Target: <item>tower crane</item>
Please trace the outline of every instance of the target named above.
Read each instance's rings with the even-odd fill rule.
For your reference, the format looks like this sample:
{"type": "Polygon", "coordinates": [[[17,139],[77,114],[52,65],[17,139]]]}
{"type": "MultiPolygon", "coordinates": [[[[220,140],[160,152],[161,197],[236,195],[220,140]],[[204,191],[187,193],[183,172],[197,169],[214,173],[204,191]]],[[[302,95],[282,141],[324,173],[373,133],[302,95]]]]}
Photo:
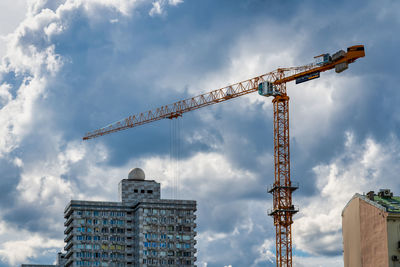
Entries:
{"type": "Polygon", "coordinates": [[[273,195],[273,208],[268,212],[273,218],[276,231],[276,261],[277,267],[292,267],[292,241],[291,226],[293,222],[293,215],[299,211],[292,203],[292,192],[298,188],[297,184],[292,182],[290,176],[289,123],[289,99],[286,88],[286,83],[295,80],[296,84],[308,81],[320,77],[320,73],[332,69],[339,73],[347,69],[349,64],[354,62],[359,58],[365,56],[364,45],[356,45],[347,48],[347,52],[340,50],[332,55],[324,54],[314,57],[316,62],[304,66],[287,68],[279,68],[271,72],[203,94],[144,112],[133,115],[102,128],[89,132],[84,136],[83,141],[163,119],[171,119],[179,117],[184,113],[204,107],[222,102],[258,91],[261,96],[273,96],[274,128],[274,183],[267,191],[273,195]]]}

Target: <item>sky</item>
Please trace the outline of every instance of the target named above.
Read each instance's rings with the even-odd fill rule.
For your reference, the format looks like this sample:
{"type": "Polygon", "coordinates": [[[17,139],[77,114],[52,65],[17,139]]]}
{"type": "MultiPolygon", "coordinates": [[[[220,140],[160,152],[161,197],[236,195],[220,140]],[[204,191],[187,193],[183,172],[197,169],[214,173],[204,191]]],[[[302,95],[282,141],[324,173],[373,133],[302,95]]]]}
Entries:
{"type": "Polygon", "coordinates": [[[387,187],[400,196],[400,104],[398,51],[400,23],[400,2],[393,0],[318,1],[232,0],[2,0],[0,4],[0,218],[0,267],[17,266],[22,263],[52,264],[63,247],[63,210],[70,200],[97,200],[118,201],[118,183],[135,167],[143,168],[147,178],[161,182],[163,198],[172,198],[174,189],[179,188],[179,198],[197,200],[197,267],[244,267],[275,266],[275,238],[272,218],[266,213],[272,206],[272,197],[265,188],[273,183],[273,117],[271,99],[252,94],[185,114],[178,122],[161,121],[88,141],[81,141],[85,133],[137,113],[216,89],[284,67],[299,66],[312,62],[314,56],[337,51],[359,43],[365,45],[366,55],[340,74],[330,71],[321,74],[321,78],[298,85],[287,83],[290,106],[291,178],[301,185],[292,198],[300,210],[293,225],[294,266],[342,267],[341,211],[354,194],[387,187]],[[173,123],[179,124],[179,153],[171,153],[173,123]]]}

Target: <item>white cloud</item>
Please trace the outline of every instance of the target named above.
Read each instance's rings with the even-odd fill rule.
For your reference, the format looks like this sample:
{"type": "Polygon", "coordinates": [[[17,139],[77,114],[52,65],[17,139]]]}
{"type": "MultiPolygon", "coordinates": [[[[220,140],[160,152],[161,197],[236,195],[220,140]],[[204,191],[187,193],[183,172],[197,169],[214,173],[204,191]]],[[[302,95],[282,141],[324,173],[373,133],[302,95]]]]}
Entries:
{"type": "Polygon", "coordinates": [[[34,106],[35,102],[44,91],[45,84],[45,80],[40,78],[27,78],[24,83],[20,86],[18,94],[16,98],[8,102],[0,111],[0,124],[4,126],[0,128],[0,157],[1,157],[15,149],[23,137],[27,135],[33,122],[34,106]]]}
{"type": "MultiPolygon", "coordinates": [[[[7,153],[13,151],[30,131],[35,121],[32,116],[36,110],[35,104],[40,98],[45,96],[49,88],[46,88],[49,79],[57,74],[63,66],[64,59],[59,55],[55,53],[55,45],[51,43],[51,37],[62,33],[68,26],[68,12],[72,12],[75,10],[83,9],[90,13],[97,5],[101,5],[117,11],[124,15],[130,15],[130,10],[137,6],[146,2],[141,0],[116,0],[112,1],[104,0],[89,1],[81,0],[74,1],[68,0],[52,2],[45,0],[39,1],[30,1],[28,16],[20,24],[14,33],[10,34],[7,38],[8,47],[6,55],[0,69],[3,73],[13,72],[21,79],[25,80],[19,88],[12,88],[11,85],[6,83],[0,84],[0,103],[3,107],[0,111],[0,124],[4,126],[0,128],[0,157],[7,153]],[[11,89],[18,92],[14,99],[10,93],[11,89]],[[46,8],[53,5],[54,10],[46,8]]],[[[97,17],[94,13],[93,18],[97,17]]]]}
{"type": "Polygon", "coordinates": [[[156,0],[152,3],[152,7],[150,11],[149,10],[149,15],[152,16],[160,15],[164,13],[165,7],[167,4],[172,6],[176,6],[184,2],[183,0],[156,0]]]}
{"type": "Polygon", "coordinates": [[[162,14],[162,2],[160,1],[156,1],[152,4],[153,6],[149,13],[150,16],[153,16],[162,14]]]}
{"type": "Polygon", "coordinates": [[[343,266],[343,258],[342,256],[332,257],[325,257],[327,256],[321,257],[307,257],[293,256],[293,259],[294,267],[336,267],[343,266]]]}
{"type": "Polygon", "coordinates": [[[314,146],[323,138],[330,135],[335,132],[334,126],[344,120],[349,116],[348,111],[360,98],[362,85],[361,87],[361,77],[348,77],[343,74],[327,73],[320,74],[325,76],[317,80],[297,85],[292,84],[288,90],[291,98],[290,103],[290,116],[291,137],[301,141],[299,145],[303,149],[302,152],[306,154],[310,147],[314,146]],[[351,94],[347,93],[351,90],[351,94]]]}
{"type": "Polygon", "coordinates": [[[28,258],[35,257],[40,253],[43,257],[46,254],[54,254],[54,250],[57,249],[58,252],[63,245],[63,240],[48,238],[42,235],[32,233],[24,230],[18,229],[9,224],[0,221],[0,259],[5,262],[9,262],[10,266],[15,266],[19,265],[27,260],[28,258]]]}
{"type": "Polygon", "coordinates": [[[346,136],[345,151],[340,155],[328,164],[321,164],[313,168],[317,178],[316,182],[318,193],[312,197],[303,199],[300,204],[300,212],[296,219],[293,227],[294,231],[294,237],[296,248],[312,254],[334,254],[339,253],[342,249],[341,222],[341,211],[355,193],[361,193],[376,190],[382,187],[396,189],[400,189],[400,182],[397,178],[397,174],[400,170],[400,167],[395,163],[399,161],[400,149],[398,140],[394,138],[386,144],[380,144],[371,138],[366,139],[361,145],[357,143],[352,133],[348,132],[346,136]]]}
{"type": "Polygon", "coordinates": [[[183,0],[168,0],[169,4],[175,6],[179,4],[183,3],[183,0]]]}
{"type": "Polygon", "coordinates": [[[9,103],[12,99],[12,96],[10,92],[9,91],[12,87],[11,85],[4,83],[0,85],[0,107],[4,106],[9,103]]]}
{"type": "Polygon", "coordinates": [[[24,19],[27,9],[27,0],[2,0],[0,3],[0,16],[1,20],[0,27],[0,59],[4,56],[6,49],[6,42],[7,38],[4,37],[11,33],[17,28],[17,27],[20,22],[24,19]]]}
{"type": "Polygon", "coordinates": [[[256,266],[260,263],[269,262],[273,263],[276,258],[275,255],[275,250],[276,248],[275,243],[275,239],[265,239],[264,242],[261,247],[254,247],[258,250],[259,256],[254,262],[252,266],[256,266]]]}

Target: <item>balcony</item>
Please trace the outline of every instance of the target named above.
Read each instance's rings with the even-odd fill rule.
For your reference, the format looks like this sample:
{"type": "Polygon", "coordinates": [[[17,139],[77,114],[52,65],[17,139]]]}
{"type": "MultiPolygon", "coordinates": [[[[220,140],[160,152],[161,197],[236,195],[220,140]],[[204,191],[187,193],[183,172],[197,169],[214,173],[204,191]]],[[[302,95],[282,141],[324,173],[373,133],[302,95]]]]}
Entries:
{"type": "Polygon", "coordinates": [[[73,240],[70,240],[66,245],[64,248],[65,251],[67,251],[71,248],[73,244],[73,240]]]}
{"type": "Polygon", "coordinates": [[[64,234],[67,235],[73,230],[73,225],[70,225],[65,229],[64,234]]]}
{"type": "Polygon", "coordinates": [[[66,237],[64,240],[65,244],[66,243],[73,238],[73,232],[70,232],[66,237]]]}
{"type": "Polygon", "coordinates": [[[67,267],[73,266],[73,261],[72,257],[68,260],[67,260],[64,266],[67,267]]]}
{"type": "Polygon", "coordinates": [[[70,258],[73,254],[73,252],[74,251],[71,250],[67,251],[67,252],[65,256],[65,260],[66,259],[70,258]]]}
{"type": "Polygon", "coordinates": [[[73,217],[71,216],[65,221],[64,226],[66,227],[73,221],[73,217]]]}

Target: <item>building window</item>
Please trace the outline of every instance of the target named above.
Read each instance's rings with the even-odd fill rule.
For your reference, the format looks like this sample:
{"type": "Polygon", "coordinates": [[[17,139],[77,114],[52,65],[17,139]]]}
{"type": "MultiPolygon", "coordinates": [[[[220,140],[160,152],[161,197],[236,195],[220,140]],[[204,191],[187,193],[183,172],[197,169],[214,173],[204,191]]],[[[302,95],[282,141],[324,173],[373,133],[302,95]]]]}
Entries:
{"type": "Polygon", "coordinates": [[[153,192],[153,190],[147,190],[148,195],[149,194],[152,194],[153,192]]]}
{"type": "Polygon", "coordinates": [[[138,189],[134,189],[134,193],[138,193],[138,189]]]}
{"type": "Polygon", "coordinates": [[[145,190],[141,190],[141,193],[145,193],[145,190]]]}

